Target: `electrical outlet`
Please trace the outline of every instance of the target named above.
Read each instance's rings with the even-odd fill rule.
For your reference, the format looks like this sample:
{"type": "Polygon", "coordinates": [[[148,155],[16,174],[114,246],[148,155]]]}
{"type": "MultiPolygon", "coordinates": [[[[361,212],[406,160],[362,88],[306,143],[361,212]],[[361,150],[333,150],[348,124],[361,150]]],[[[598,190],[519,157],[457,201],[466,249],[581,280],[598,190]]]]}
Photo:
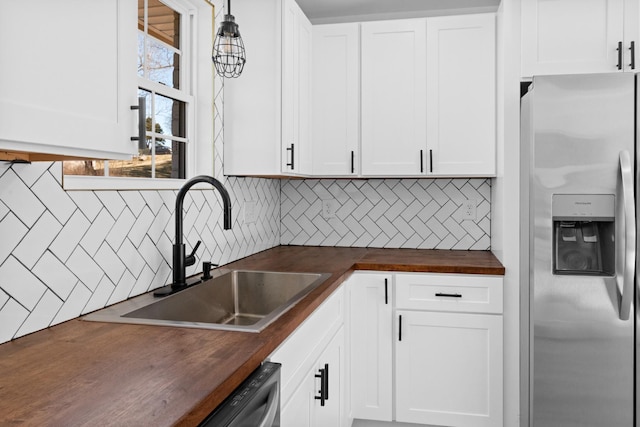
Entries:
{"type": "Polygon", "coordinates": [[[254,201],[245,201],[244,208],[244,222],[248,224],[249,223],[254,223],[256,220],[257,214],[256,210],[257,212],[256,202],[254,201]]]}
{"type": "Polygon", "coordinates": [[[334,199],[330,199],[326,200],[322,200],[322,217],[325,219],[332,219],[336,217],[337,203],[338,202],[334,199]]]}
{"type": "Polygon", "coordinates": [[[476,220],[476,215],[477,205],[476,200],[469,199],[464,201],[462,207],[462,219],[465,220],[476,220]]]}

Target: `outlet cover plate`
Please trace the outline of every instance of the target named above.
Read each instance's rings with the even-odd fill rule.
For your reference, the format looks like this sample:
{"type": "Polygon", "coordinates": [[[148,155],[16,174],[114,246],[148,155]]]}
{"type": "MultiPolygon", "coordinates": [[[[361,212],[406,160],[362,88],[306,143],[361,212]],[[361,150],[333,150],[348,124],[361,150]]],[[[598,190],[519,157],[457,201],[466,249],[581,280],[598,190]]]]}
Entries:
{"type": "Polygon", "coordinates": [[[325,219],[331,219],[336,218],[337,202],[335,199],[330,199],[326,200],[322,200],[322,217],[325,219]]]}
{"type": "Polygon", "coordinates": [[[476,220],[477,212],[477,204],[476,200],[470,199],[463,201],[462,210],[462,219],[465,220],[476,220]]]}
{"type": "Polygon", "coordinates": [[[249,223],[254,223],[257,219],[257,209],[256,202],[254,201],[245,201],[244,208],[244,222],[248,224],[249,223]]]}

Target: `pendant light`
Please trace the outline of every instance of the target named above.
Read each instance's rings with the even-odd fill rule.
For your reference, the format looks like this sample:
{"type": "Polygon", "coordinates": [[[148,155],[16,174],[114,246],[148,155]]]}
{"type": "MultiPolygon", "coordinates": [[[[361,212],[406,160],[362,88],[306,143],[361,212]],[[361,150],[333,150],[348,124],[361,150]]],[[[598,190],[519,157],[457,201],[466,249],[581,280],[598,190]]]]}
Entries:
{"type": "Polygon", "coordinates": [[[222,77],[235,78],[239,76],[242,72],[246,61],[245,48],[237,25],[234,16],[232,15],[230,6],[231,0],[228,0],[228,5],[224,20],[221,24],[217,32],[213,47],[212,58],[218,75],[222,77]]]}

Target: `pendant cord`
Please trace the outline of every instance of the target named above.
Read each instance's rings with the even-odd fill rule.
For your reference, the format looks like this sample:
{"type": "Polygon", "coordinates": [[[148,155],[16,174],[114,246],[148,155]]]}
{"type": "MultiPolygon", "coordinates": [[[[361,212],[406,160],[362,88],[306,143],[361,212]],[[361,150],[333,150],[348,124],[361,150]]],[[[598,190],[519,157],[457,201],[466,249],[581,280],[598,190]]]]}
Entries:
{"type": "Polygon", "coordinates": [[[227,14],[230,15],[231,15],[231,8],[230,6],[231,0],[228,0],[228,7],[227,14]]]}

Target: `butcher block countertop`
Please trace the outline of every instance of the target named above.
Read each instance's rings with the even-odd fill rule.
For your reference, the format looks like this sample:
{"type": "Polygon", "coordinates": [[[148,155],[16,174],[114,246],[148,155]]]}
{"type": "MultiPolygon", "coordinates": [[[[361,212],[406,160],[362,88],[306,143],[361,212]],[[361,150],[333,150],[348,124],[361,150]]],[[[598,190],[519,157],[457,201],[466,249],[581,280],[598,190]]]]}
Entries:
{"type": "Polygon", "coordinates": [[[279,246],[226,265],[212,272],[214,276],[233,269],[332,273],[326,281],[260,333],[233,332],[187,328],[92,322],[75,319],[0,345],[0,425],[119,426],[193,426],[198,424],[300,325],[355,269],[367,270],[481,274],[504,275],[504,267],[489,251],[460,251],[279,246]]]}

